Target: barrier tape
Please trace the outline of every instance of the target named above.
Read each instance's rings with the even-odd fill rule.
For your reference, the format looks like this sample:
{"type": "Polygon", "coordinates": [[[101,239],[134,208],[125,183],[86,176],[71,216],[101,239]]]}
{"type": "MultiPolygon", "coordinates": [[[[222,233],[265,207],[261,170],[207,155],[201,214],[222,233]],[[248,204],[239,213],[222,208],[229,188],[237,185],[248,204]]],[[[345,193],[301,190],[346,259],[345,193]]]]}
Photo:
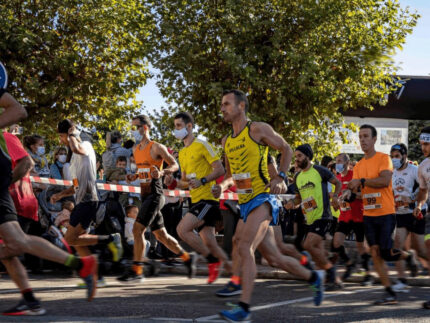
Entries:
{"type": "MultiPolygon", "coordinates": [[[[113,191],[128,193],[140,193],[140,187],[131,185],[122,185],[103,183],[96,183],[98,190],[113,191]]],[[[73,181],[69,180],[61,180],[49,178],[42,177],[30,176],[31,182],[54,185],[65,186],[73,186],[73,181]]],[[[183,190],[163,190],[165,196],[174,197],[190,197],[190,192],[183,190]]],[[[235,193],[222,193],[220,198],[227,200],[238,200],[238,195],[235,193]]]]}

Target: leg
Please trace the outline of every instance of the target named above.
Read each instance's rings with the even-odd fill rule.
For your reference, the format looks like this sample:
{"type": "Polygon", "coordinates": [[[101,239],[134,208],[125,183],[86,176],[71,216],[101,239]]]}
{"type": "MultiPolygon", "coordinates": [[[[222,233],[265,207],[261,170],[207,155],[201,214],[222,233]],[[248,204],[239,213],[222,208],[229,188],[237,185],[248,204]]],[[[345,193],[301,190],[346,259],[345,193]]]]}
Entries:
{"type": "Polygon", "coordinates": [[[386,267],[383,259],[381,258],[378,245],[374,245],[370,247],[371,254],[375,269],[380,277],[381,283],[384,287],[390,287],[391,285],[388,275],[386,267]]]}
{"type": "Polygon", "coordinates": [[[17,257],[15,257],[11,258],[3,259],[2,262],[4,265],[9,275],[13,281],[21,291],[23,290],[30,289],[29,279],[25,268],[22,264],[17,257]]]}
{"type": "Polygon", "coordinates": [[[202,230],[199,233],[200,236],[203,242],[208,248],[210,252],[210,253],[223,262],[225,267],[228,272],[231,272],[232,270],[231,264],[229,262],[228,257],[224,251],[219,246],[216,240],[215,235],[215,228],[211,226],[204,226],[202,230]]]}
{"type": "Polygon", "coordinates": [[[411,239],[412,247],[417,253],[419,257],[426,259],[428,259],[427,256],[425,244],[424,239],[424,235],[422,234],[412,233],[411,239]]]}
{"type": "Polygon", "coordinates": [[[85,229],[84,229],[80,223],[76,226],[69,225],[65,237],[64,237],[68,244],[72,246],[84,246],[95,245],[98,243],[99,239],[97,235],[93,235],[87,234],[85,229]]]}
{"type": "Polygon", "coordinates": [[[283,240],[281,227],[279,226],[274,226],[273,228],[275,241],[277,246],[281,252],[283,254],[294,258],[300,261],[302,259],[303,255],[296,249],[294,245],[285,243],[283,240]]]}
{"type": "Polygon", "coordinates": [[[144,234],[147,228],[140,223],[136,221],[134,222],[133,229],[134,244],[133,249],[133,261],[136,262],[142,262],[144,258],[145,248],[144,234]]]}
{"type": "Polygon", "coordinates": [[[194,229],[204,224],[204,220],[199,220],[195,215],[191,213],[187,213],[183,219],[178,223],[177,231],[181,239],[183,240],[191,247],[200,254],[206,258],[210,253],[209,248],[205,245],[200,237],[193,232],[194,229]]]}
{"type": "Polygon", "coordinates": [[[178,242],[174,237],[167,233],[166,229],[164,227],[159,229],[152,231],[158,241],[160,242],[171,251],[176,254],[181,254],[183,251],[182,247],[180,246],[178,242]]]}
{"type": "Polygon", "coordinates": [[[309,232],[306,237],[305,241],[304,242],[304,248],[308,251],[309,251],[312,256],[312,258],[315,262],[318,267],[325,270],[329,269],[332,265],[331,264],[328,260],[326,256],[325,248],[321,248],[321,242],[323,242],[323,238],[319,235],[312,232],[309,232]]]}
{"type": "MultiPolygon", "coordinates": [[[[396,229],[396,234],[394,244],[395,248],[399,249],[403,249],[406,238],[408,234],[408,233],[407,229],[405,227],[401,227],[396,229]]],[[[398,274],[398,278],[399,278],[405,279],[405,265],[403,260],[397,260],[395,266],[396,264],[396,269],[398,274]]]]}

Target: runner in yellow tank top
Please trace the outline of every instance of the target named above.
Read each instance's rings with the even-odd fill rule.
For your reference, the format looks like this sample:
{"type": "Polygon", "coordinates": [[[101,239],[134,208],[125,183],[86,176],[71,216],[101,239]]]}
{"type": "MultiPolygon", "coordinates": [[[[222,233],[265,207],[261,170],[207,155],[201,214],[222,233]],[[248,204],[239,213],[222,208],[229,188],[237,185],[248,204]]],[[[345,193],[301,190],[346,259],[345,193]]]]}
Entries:
{"type": "MultiPolygon", "coordinates": [[[[238,90],[231,90],[225,92],[222,98],[221,111],[225,121],[231,124],[233,129],[232,134],[223,140],[223,144],[226,154],[226,169],[227,173],[223,182],[214,188],[213,193],[217,197],[226,189],[235,183],[238,189],[241,218],[237,226],[235,236],[234,257],[239,255],[240,261],[242,286],[243,290],[240,298],[239,307],[229,311],[221,311],[220,316],[224,319],[232,322],[239,321],[245,321],[250,319],[250,304],[256,272],[254,253],[257,248],[271,265],[287,270],[292,268],[290,260],[295,259],[282,255],[276,245],[273,229],[268,227],[278,222],[279,208],[275,196],[270,194],[286,193],[286,185],[284,180],[292,158],[292,150],[282,137],[274,131],[270,125],[260,122],[249,123],[246,116],[248,101],[246,95],[238,90]],[[267,152],[268,146],[280,152],[281,158],[278,176],[269,181],[267,166],[267,152]]],[[[316,273],[303,268],[302,277],[310,282],[316,290],[315,304],[320,305],[322,298],[321,277],[316,273]]]]}
{"type": "MultiPolygon", "coordinates": [[[[207,259],[209,272],[208,283],[213,283],[218,277],[221,264],[223,262],[228,272],[231,271],[230,265],[226,254],[219,246],[216,240],[215,233],[215,224],[217,220],[221,218],[219,207],[219,199],[213,197],[211,190],[211,186],[215,184],[215,180],[219,177],[224,175],[225,171],[218,155],[213,148],[208,142],[195,138],[192,131],[194,122],[193,117],[187,111],[176,114],[174,122],[175,126],[174,135],[184,143],[184,147],[179,153],[179,159],[182,175],[182,180],[175,182],[176,186],[183,189],[190,189],[192,203],[189,211],[178,224],[177,231],[180,237],[189,245],[200,254],[207,259]],[[194,234],[194,230],[198,231],[199,235],[194,234]]],[[[166,184],[172,185],[172,178],[166,180],[166,184]]],[[[192,261],[196,260],[193,256],[192,261]]],[[[168,188],[175,188],[171,186],[168,188]]]]}

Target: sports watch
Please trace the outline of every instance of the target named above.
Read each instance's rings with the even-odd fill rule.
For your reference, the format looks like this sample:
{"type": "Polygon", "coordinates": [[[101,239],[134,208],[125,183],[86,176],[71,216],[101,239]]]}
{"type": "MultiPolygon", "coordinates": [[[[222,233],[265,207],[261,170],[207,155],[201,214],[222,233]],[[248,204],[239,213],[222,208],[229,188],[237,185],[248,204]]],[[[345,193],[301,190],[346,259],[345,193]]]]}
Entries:
{"type": "Polygon", "coordinates": [[[286,179],[287,175],[282,171],[281,170],[278,174],[278,176],[280,176],[284,181],[286,179]]]}
{"type": "Polygon", "coordinates": [[[205,178],[207,177],[204,177],[200,179],[200,180],[202,184],[203,185],[204,185],[209,181],[205,178]]]}

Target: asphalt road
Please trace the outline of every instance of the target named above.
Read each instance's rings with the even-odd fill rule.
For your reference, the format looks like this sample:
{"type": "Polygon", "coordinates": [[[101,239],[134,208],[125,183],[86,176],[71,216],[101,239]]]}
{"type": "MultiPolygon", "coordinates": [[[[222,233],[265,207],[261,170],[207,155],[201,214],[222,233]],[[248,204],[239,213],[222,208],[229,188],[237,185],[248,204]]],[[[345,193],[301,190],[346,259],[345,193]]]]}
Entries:
{"type": "MultiPolygon", "coordinates": [[[[227,302],[234,302],[237,298],[227,299],[217,298],[213,293],[228,281],[224,278],[220,279],[213,285],[207,285],[205,276],[190,280],[182,276],[163,276],[147,279],[144,283],[137,285],[122,285],[117,283],[114,277],[107,277],[108,287],[99,289],[95,300],[90,303],[85,300],[85,290],[74,288],[81,281],[77,278],[63,278],[51,275],[32,276],[32,285],[43,305],[48,311],[47,315],[39,317],[8,317],[0,316],[0,322],[221,322],[217,314],[220,310],[228,308],[227,302]]],[[[382,286],[362,287],[356,284],[347,284],[344,291],[326,293],[326,299],[320,307],[315,307],[312,302],[312,293],[304,282],[279,280],[264,280],[258,279],[256,284],[253,301],[253,322],[360,322],[430,322],[430,311],[421,309],[422,300],[430,299],[430,287],[412,287],[409,293],[399,295],[399,304],[395,306],[371,306],[372,301],[381,297],[382,286]]],[[[7,276],[3,276],[0,280],[0,311],[13,306],[19,299],[19,294],[7,276]]]]}

